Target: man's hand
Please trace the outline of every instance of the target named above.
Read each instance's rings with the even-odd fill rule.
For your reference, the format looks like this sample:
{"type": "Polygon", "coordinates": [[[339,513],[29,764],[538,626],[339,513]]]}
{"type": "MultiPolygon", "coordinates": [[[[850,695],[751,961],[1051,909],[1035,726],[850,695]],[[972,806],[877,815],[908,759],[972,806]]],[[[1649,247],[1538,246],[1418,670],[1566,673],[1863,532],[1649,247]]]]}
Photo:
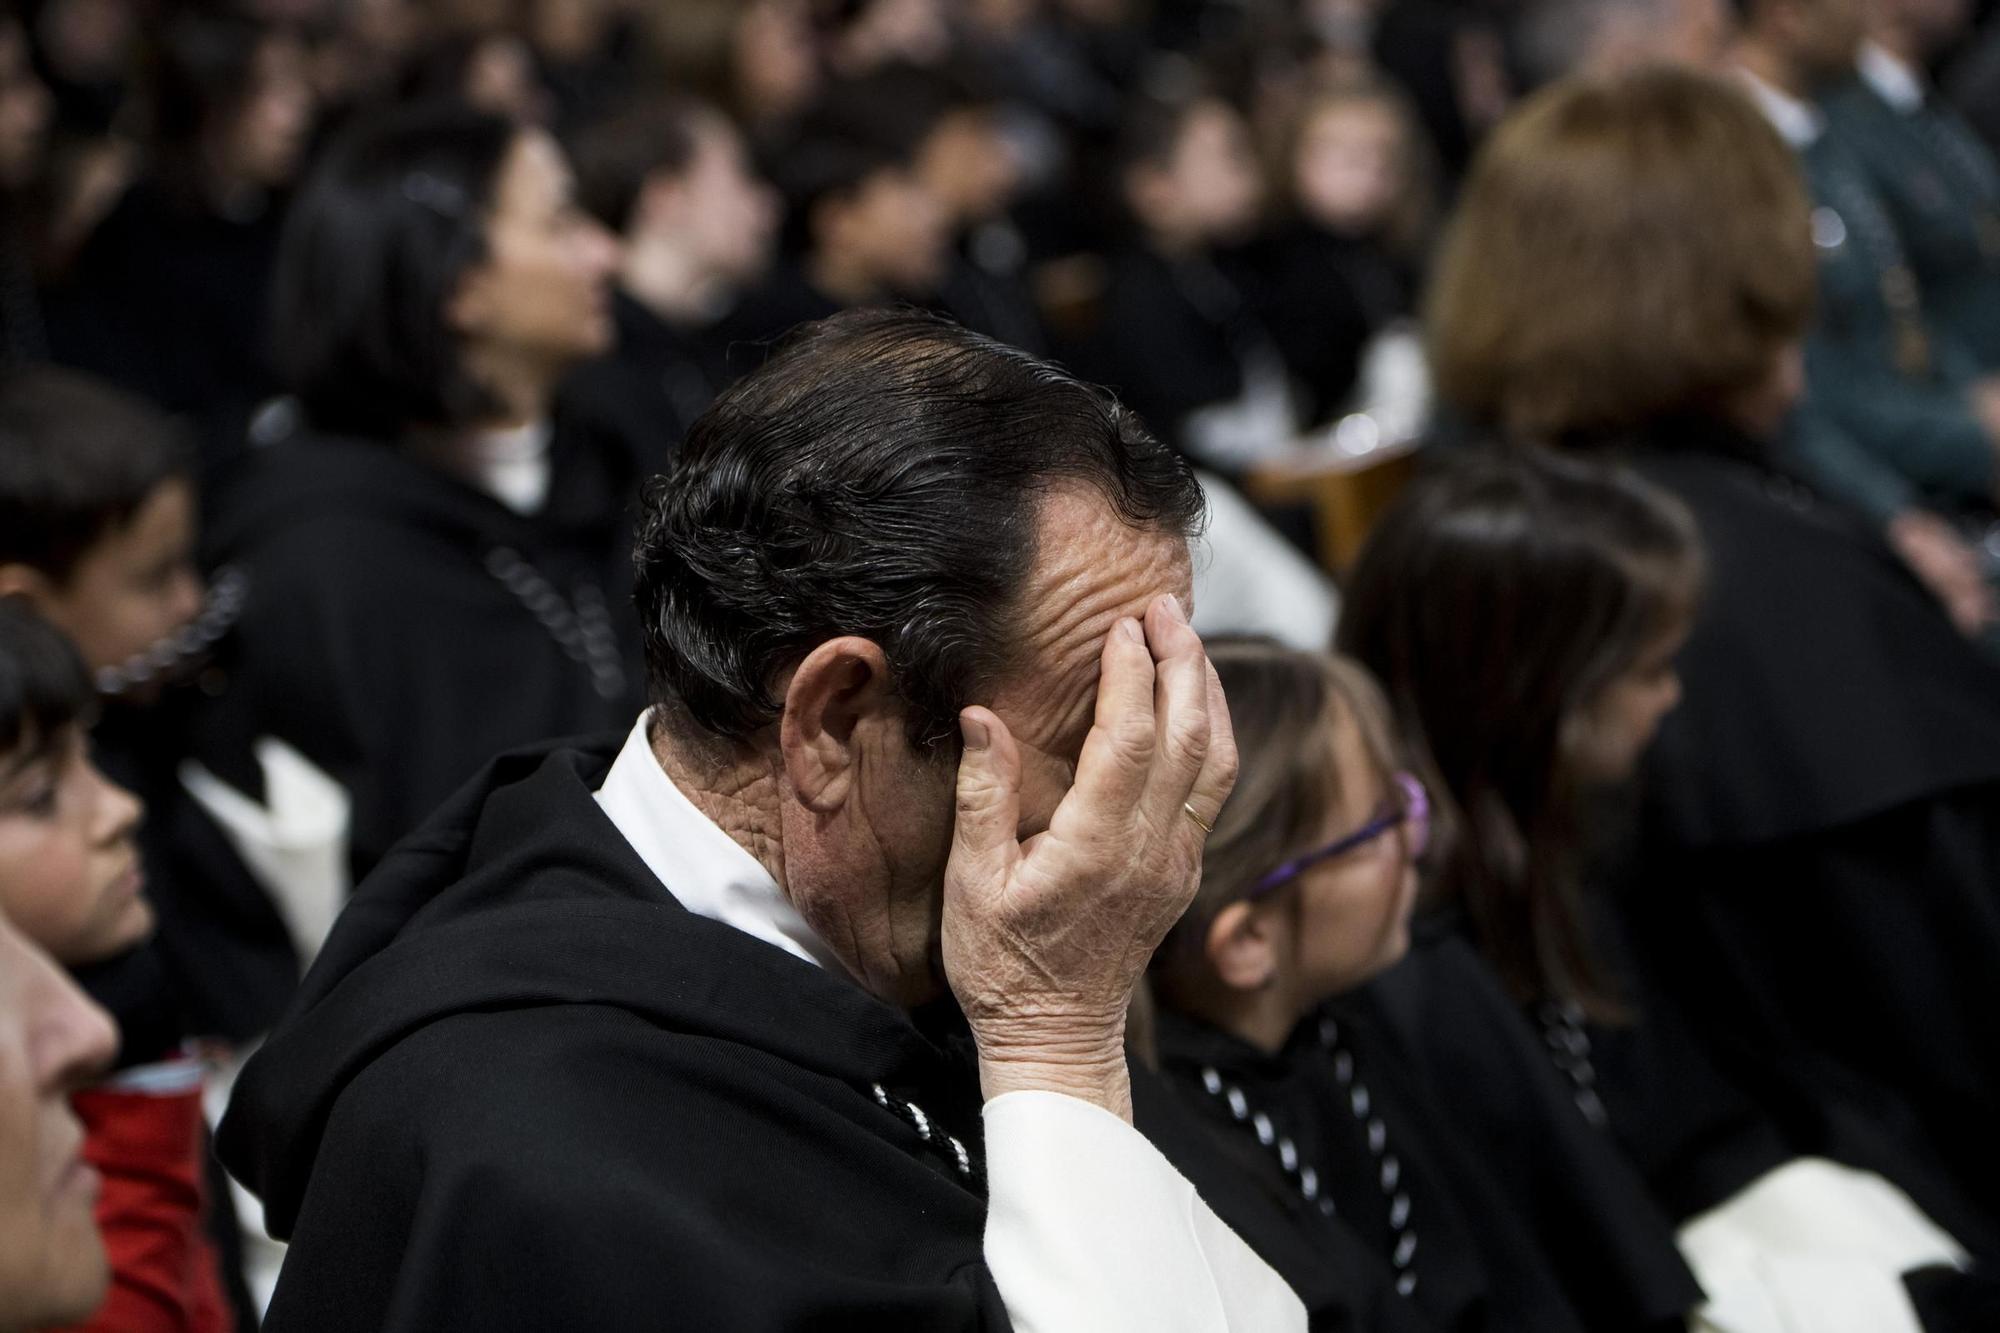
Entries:
{"type": "Polygon", "coordinates": [[[1992,588],[1986,583],[1978,551],[1955,532],[1942,518],[1920,510],[1907,510],[1892,519],[1887,530],[1891,545],[1909,568],[1941,602],[1956,627],[1968,637],[1978,635],[2000,615],[1992,588]]]}
{"type": "Polygon", "coordinates": [[[1161,597],[1141,622],[1126,619],[1113,626],[1104,646],[1093,727],[1080,754],[1075,784],[1060,803],[1046,832],[1017,841],[1021,764],[1018,748],[1004,724],[988,709],[973,706],[960,714],[965,747],[958,778],[956,824],[943,897],[943,957],[947,976],[978,1043],[984,1095],[1039,1088],[1079,1096],[1130,1120],[1130,1087],[1123,1047],[1125,1016],[1132,992],[1154,951],[1199,887],[1204,833],[1184,805],[1211,826],[1236,778],[1237,754],[1219,681],[1176,601],[1161,597]]]}

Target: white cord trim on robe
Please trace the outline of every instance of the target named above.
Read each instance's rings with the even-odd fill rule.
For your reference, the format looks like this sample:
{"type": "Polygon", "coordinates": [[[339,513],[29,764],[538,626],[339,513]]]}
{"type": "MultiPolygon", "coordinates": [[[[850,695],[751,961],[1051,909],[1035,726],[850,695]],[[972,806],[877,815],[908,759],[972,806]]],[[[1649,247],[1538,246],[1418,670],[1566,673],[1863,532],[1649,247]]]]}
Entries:
{"type": "Polygon", "coordinates": [[[1680,1232],[1680,1247],[1709,1299],[1690,1324],[1695,1333],[1922,1333],[1922,1326],[1900,1277],[1907,1272],[1933,1266],[1965,1267],[1967,1253],[1896,1187],[1878,1176],[1815,1158],[1800,1158],[1775,1169],[1727,1201],[1688,1223],[1680,1232]]]}

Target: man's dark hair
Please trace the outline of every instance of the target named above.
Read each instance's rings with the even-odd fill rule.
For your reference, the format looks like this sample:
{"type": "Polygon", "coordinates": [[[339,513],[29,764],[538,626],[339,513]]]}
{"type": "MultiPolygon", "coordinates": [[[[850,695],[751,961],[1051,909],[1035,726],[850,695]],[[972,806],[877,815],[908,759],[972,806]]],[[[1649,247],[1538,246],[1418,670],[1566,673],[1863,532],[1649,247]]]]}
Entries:
{"type": "Polygon", "coordinates": [[[165,481],[189,474],[189,455],[170,420],[144,401],[83,374],[37,365],[0,375],[0,563],[26,563],[60,584],[69,578],[81,558],[106,534],[124,525],[165,481]]]}
{"type": "Polygon", "coordinates": [[[16,598],[0,598],[0,777],[21,764],[36,762],[55,752],[70,727],[88,722],[96,697],[83,663],[67,638],[16,598]]]}
{"type": "Polygon", "coordinates": [[[463,276],[486,257],[486,223],[498,177],[521,130],[505,118],[446,103],[397,110],[355,127],[331,148],[292,206],[276,267],[273,310],[277,365],[316,428],[389,438],[417,425],[450,427],[490,415],[496,407],[490,392],[472,380],[462,363],[462,341],[448,324],[445,308],[463,276]]]}
{"type": "Polygon", "coordinates": [[[1201,490],[1185,460],[1153,438],[1117,400],[1046,362],[925,313],[880,309],[852,311],[800,329],[761,370],[741,381],[695,422],[673,469],[650,489],[635,562],[652,697],[724,738],[745,739],[781,714],[774,681],[821,641],[851,633],[879,644],[907,706],[912,743],[931,750],[956,733],[956,714],[1015,662],[1015,603],[1035,558],[1039,501],[1066,483],[1090,487],[1131,527],[1186,538],[1198,532],[1205,514],[1201,490]]]}
{"type": "Polygon", "coordinates": [[[572,138],[568,148],[577,178],[579,201],[593,216],[616,233],[623,234],[631,224],[633,212],[648,181],[658,173],[678,177],[692,166],[698,147],[698,136],[706,119],[722,123],[719,114],[698,101],[670,94],[653,95],[626,103],[585,125],[572,138]]]}

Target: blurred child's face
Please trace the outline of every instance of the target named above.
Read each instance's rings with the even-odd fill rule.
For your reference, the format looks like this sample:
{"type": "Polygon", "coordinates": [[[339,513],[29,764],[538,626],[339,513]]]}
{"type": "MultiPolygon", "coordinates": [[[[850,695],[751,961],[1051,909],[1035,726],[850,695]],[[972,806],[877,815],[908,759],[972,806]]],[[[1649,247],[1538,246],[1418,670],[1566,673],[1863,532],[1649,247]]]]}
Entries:
{"type": "Polygon", "coordinates": [[[111,957],[140,943],[152,929],[153,913],[144,896],[135,836],[141,812],[137,799],[105,778],[89,759],[83,730],[74,726],[43,754],[0,756],[0,909],[27,937],[65,965],[78,965],[111,957]]]}
{"type": "Polygon", "coordinates": [[[733,284],[747,284],[759,276],[769,264],[780,215],[776,194],[754,175],[740,136],[727,122],[718,118],[697,130],[694,155],[682,177],[666,185],[657,221],[672,229],[709,272],[733,284]]]}
{"type": "Polygon", "coordinates": [[[1688,626],[1682,622],[1656,638],[1627,671],[1606,685],[1585,709],[1570,735],[1571,758],[1581,781],[1609,786],[1630,779],[1666,716],[1678,705],[1683,688],[1674,663],[1688,636],[1688,626]]]}
{"type": "Polygon", "coordinates": [[[884,168],[865,179],[848,197],[834,202],[831,222],[822,234],[826,245],[841,255],[844,265],[865,273],[873,283],[896,295],[919,298],[933,293],[943,279],[949,238],[944,212],[930,191],[912,171],[884,168]]]}
{"type": "Polygon", "coordinates": [[[66,633],[93,672],[126,663],[185,625],[201,610],[202,585],[194,563],[195,521],[193,492],[189,482],[175,477],[158,486],[124,525],[108,531],[80,559],[65,582],[31,596],[37,611],[66,633]]]}
{"type": "Polygon", "coordinates": [[[1319,226],[1342,233],[1365,233],[1383,224],[1405,184],[1402,162],[1402,133],[1399,121],[1389,108],[1378,103],[1356,101],[1329,106],[1312,115],[1299,138],[1294,164],[1298,205],[1308,220],[1319,226]]]}
{"type": "Polygon", "coordinates": [[[308,54],[302,43],[290,37],[273,37],[262,44],[255,57],[253,87],[232,126],[227,151],[236,170],[249,180],[267,187],[283,186],[294,178],[311,129],[314,105],[309,77],[308,54]]]}
{"type": "Polygon", "coordinates": [[[1019,158],[991,115],[974,108],[964,108],[943,117],[919,153],[918,172],[955,225],[964,226],[993,217],[1005,209],[1019,187],[1022,173],[1019,158]]]}
{"type": "MultiPolygon", "coordinates": [[[[1313,1004],[1357,987],[1402,959],[1409,946],[1409,922],[1417,895],[1417,876],[1405,829],[1399,828],[1308,870],[1294,886],[1275,894],[1273,906],[1282,908],[1284,894],[1296,895],[1298,918],[1296,946],[1298,993],[1313,1004]]],[[[1333,748],[1343,799],[1330,815],[1317,846],[1327,844],[1356,830],[1380,814],[1395,792],[1377,775],[1356,726],[1341,726],[1333,748]]]]}
{"type": "Polygon", "coordinates": [[[69,1093],[111,1061],[117,1037],[108,1017],[0,915],[0,1328],[41,1328],[80,1322],[99,1306],[109,1273],[94,1213],[99,1178],[81,1159],[82,1128],[69,1104],[69,1093]]]}
{"type": "Polygon", "coordinates": [[[1260,213],[1262,189],[1247,127],[1236,111],[1220,101],[1205,102],[1190,113],[1164,175],[1182,231],[1206,241],[1226,241],[1240,237],[1255,226],[1260,213]]]}
{"type": "Polygon", "coordinates": [[[32,183],[42,166],[52,109],[51,97],[32,66],[27,40],[19,22],[0,19],[0,186],[17,189],[32,183]]]}

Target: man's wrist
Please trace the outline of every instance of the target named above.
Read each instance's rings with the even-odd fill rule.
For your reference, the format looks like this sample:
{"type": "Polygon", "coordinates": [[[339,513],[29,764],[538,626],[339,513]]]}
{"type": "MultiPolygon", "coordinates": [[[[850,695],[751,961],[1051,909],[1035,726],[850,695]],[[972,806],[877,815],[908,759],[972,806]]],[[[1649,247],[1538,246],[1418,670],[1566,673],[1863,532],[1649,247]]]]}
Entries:
{"type": "Polygon", "coordinates": [[[1048,1091],[1079,1098],[1112,1112],[1128,1122],[1132,1119],[1130,1081],[1123,1041],[1122,1015],[1118,1021],[1090,1025],[1088,1029],[1043,1025],[1018,1033],[1007,1030],[975,1029],[982,1093],[987,1100],[1015,1091],[1048,1091]]]}
{"type": "Polygon", "coordinates": [[[987,1102],[1012,1092],[1040,1091],[1072,1097],[1104,1109],[1130,1124],[1133,1118],[1129,1072],[1122,1055],[1114,1065],[1084,1066],[1063,1063],[1037,1064],[1013,1061],[980,1061],[981,1092],[987,1102]]]}

